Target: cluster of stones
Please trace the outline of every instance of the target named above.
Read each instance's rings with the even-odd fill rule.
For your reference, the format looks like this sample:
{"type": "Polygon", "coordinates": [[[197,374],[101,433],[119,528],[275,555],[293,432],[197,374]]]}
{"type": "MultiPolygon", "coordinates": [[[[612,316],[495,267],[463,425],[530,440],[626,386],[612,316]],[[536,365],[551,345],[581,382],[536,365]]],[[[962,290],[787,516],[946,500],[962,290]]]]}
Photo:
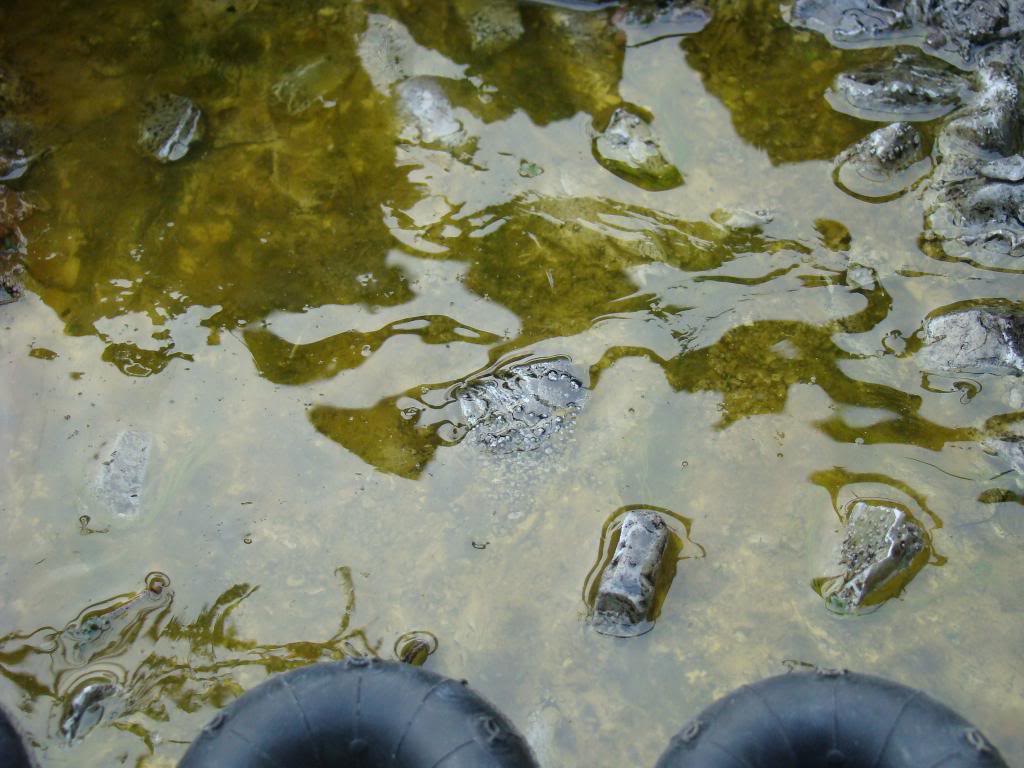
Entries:
{"type": "Polygon", "coordinates": [[[869,45],[916,44],[934,58],[900,52],[888,63],[838,75],[828,98],[835,109],[870,119],[896,121],[838,156],[835,164],[846,176],[836,180],[856,194],[866,194],[863,187],[876,183],[879,196],[905,189],[929,170],[921,163],[921,138],[907,122],[948,117],[938,130],[933,153],[935,169],[925,191],[926,237],[959,257],[978,259],[981,250],[1016,256],[1024,245],[1024,163],[1020,117],[1021,37],[1024,32],[1024,4],[1002,0],[950,0],[922,3],[905,0],[884,3],[873,0],[796,0],[789,15],[793,24],[822,32],[838,45],[869,45]],[[907,178],[907,169],[913,166],[920,171],[907,178]],[[846,181],[853,178],[861,188],[846,181]]]}
{"type": "MultiPolygon", "coordinates": [[[[823,33],[837,46],[915,45],[929,55],[898,53],[887,63],[839,75],[826,97],[835,109],[867,119],[890,122],[836,157],[834,178],[840,187],[857,196],[877,199],[904,193],[935,165],[923,193],[926,247],[940,247],[945,254],[975,262],[1020,256],[1024,245],[1024,165],[1020,91],[1024,4],[1016,0],[796,0],[789,11],[791,24],[823,33]],[[941,118],[930,160],[924,156],[922,137],[911,123],[941,118]]],[[[909,581],[928,547],[924,531],[896,507],[858,502],[849,514],[839,560],[841,575],[822,580],[822,593],[834,609],[849,613],[877,603],[909,581]]],[[[925,373],[1024,375],[1024,315],[1016,304],[982,299],[938,311],[924,322],[917,362],[925,373]]],[[[985,441],[985,446],[1018,472],[1024,470],[1024,434],[998,434],[985,441]]]]}

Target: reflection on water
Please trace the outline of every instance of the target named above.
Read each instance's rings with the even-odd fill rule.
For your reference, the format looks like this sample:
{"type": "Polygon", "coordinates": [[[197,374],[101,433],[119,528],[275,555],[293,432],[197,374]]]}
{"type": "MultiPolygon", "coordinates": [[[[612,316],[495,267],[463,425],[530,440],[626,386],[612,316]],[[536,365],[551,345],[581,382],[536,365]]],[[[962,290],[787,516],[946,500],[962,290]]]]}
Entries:
{"type": "MultiPolygon", "coordinates": [[[[74,0],[0,8],[0,195],[0,359],[6,394],[0,401],[4,594],[0,596],[0,701],[16,712],[46,764],[172,764],[211,713],[273,672],[322,659],[387,652],[471,681],[523,728],[545,765],[650,765],[679,724],[724,691],[775,671],[789,657],[887,675],[945,700],[982,726],[1012,762],[1023,757],[1021,650],[1011,642],[1024,606],[1015,570],[1024,541],[1019,450],[1024,390],[1019,377],[922,371],[925,320],[974,303],[1019,310],[1018,266],[982,270],[922,239],[924,178],[896,194],[847,194],[831,161],[880,125],[832,109],[824,95],[840,74],[891,59],[888,50],[841,50],[788,22],[775,1],[636,2],[586,13],[512,0],[317,2],[74,0]],[[871,615],[833,616],[808,584],[831,571],[850,507],[865,498],[890,503],[923,531],[928,554],[871,615]],[[656,509],[674,531],[653,629],[642,636],[615,642],[587,628],[588,606],[627,509],[656,509]],[[135,518],[111,525],[75,505],[118,433],[145,433],[155,449],[135,518]],[[202,111],[202,134],[177,161],[160,163],[139,146],[140,127],[160,94],[181,94],[202,111]],[[640,120],[639,161],[664,152],[672,183],[647,184],[624,155],[602,165],[593,150],[619,108],[640,120]],[[100,598],[158,567],[139,592],[100,598]]],[[[932,145],[938,122],[917,121],[922,154],[932,145]]]]}

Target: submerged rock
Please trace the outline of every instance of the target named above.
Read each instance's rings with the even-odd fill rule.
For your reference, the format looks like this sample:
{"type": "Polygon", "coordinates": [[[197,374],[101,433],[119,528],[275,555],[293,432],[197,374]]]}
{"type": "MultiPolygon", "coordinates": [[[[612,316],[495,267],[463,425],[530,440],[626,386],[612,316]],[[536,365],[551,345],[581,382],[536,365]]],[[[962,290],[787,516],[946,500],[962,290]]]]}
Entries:
{"type": "Polygon", "coordinates": [[[118,435],[107,459],[103,461],[95,479],[93,491],[97,500],[107,511],[120,518],[130,519],[138,517],[141,504],[143,486],[146,478],[152,444],[151,437],[146,433],[134,431],[124,431],[118,435]]]}
{"type": "Polygon", "coordinates": [[[139,127],[138,144],[145,153],[162,163],[173,162],[185,157],[192,144],[202,138],[202,111],[187,97],[171,94],[163,94],[150,101],[145,105],[139,127]]]}
{"type": "Polygon", "coordinates": [[[579,410],[583,407],[587,393],[581,381],[565,361],[553,360],[514,366],[471,382],[456,392],[456,396],[467,431],[474,436],[477,443],[495,453],[504,454],[535,450],[545,445],[553,435],[571,427],[579,410]]]}
{"type": "Polygon", "coordinates": [[[884,197],[906,191],[927,169],[927,163],[920,163],[924,158],[923,144],[919,131],[907,122],[897,122],[878,129],[840,154],[834,161],[834,178],[840,187],[858,196],[873,198],[884,197]]]}
{"type": "Polygon", "coordinates": [[[921,567],[929,549],[929,544],[924,532],[902,508],[882,502],[861,500],[853,504],[848,514],[846,531],[840,549],[838,566],[842,571],[840,575],[819,580],[820,592],[830,609],[842,613],[855,613],[874,606],[899,593],[921,567]]]}
{"type": "Polygon", "coordinates": [[[514,45],[524,35],[524,29],[517,0],[453,0],[453,10],[468,32],[470,48],[473,52],[488,55],[496,54],[514,45]]]}
{"type": "Polygon", "coordinates": [[[83,736],[102,720],[107,711],[115,702],[111,701],[122,692],[120,686],[107,682],[94,682],[82,686],[74,695],[67,707],[60,726],[60,731],[66,743],[70,744],[83,736]]]}
{"type": "Polygon", "coordinates": [[[621,637],[637,636],[650,630],[653,625],[652,616],[659,572],[669,539],[669,529],[659,514],[650,510],[632,510],[624,517],[614,555],[601,577],[594,606],[593,624],[600,633],[621,637]]]}
{"type": "Polygon", "coordinates": [[[456,147],[465,143],[467,138],[462,123],[455,117],[452,105],[437,79],[427,76],[419,76],[399,83],[395,89],[398,100],[399,112],[405,123],[402,138],[409,141],[426,145],[435,144],[450,148],[456,147]]]}
{"type": "Polygon", "coordinates": [[[945,115],[956,107],[967,89],[967,81],[947,69],[925,61],[923,57],[907,54],[899,54],[889,63],[871,66],[838,75],[826,97],[835,110],[865,119],[925,121],[945,115]]]}
{"type": "Polygon", "coordinates": [[[1024,374],[1024,314],[986,308],[972,308],[938,315],[927,320],[924,325],[924,347],[918,354],[919,365],[924,371],[962,373],[1024,374]]]}
{"type": "Polygon", "coordinates": [[[646,120],[622,107],[615,110],[605,131],[595,138],[593,147],[594,155],[603,166],[615,174],[649,190],[663,190],[673,188],[683,183],[683,178],[678,169],[665,158],[659,142],[646,120]]]}

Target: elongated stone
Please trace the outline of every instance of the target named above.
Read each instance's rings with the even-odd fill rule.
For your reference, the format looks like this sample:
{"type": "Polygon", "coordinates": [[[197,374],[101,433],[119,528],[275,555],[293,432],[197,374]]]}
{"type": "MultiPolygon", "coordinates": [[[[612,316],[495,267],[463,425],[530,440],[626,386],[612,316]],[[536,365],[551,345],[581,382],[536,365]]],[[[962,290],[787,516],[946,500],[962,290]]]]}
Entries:
{"type": "Polygon", "coordinates": [[[629,636],[641,634],[649,628],[661,562],[669,539],[669,530],[660,515],[650,510],[635,510],[627,513],[622,524],[619,541],[612,559],[602,576],[594,607],[597,629],[603,633],[619,636],[629,636]]]}

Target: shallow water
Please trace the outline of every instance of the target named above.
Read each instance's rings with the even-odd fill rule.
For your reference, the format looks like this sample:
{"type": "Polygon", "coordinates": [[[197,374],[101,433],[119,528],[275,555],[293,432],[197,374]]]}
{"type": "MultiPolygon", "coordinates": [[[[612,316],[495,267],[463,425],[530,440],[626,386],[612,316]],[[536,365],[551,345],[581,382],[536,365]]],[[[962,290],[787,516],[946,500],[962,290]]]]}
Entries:
{"type": "Polygon", "coordinates": [[[173,765],[214,710],[275,671],[319,659],[366,653],[391,658],[396,640],[414,630],[438,637],[428,668],[470,682],[519,725],[544,765],[651,765],[680,725],[722,693],[800,662],[877,673],[926,690],[980,726],[1011,763],[1024,763],[1024,652],[1020,643],[1021,483],[978,442],[987,421],[1021,408],[1024,385],[1012,377],[922,377],[911,353],[924,317],[940,308],[979,297],[1019,301],[1023,277],[931,255],[919,245],[923,214],[917,190],[876,205],[846,194],[833,182],[831,158],[878,125],[834,111],[823,96],[837,73],[884,58],[887,51],[842,51],[783,22],[774,3],[720,2],[705,29],[679,37],[614,27],[611,13],[572,14],[524,4],[506,38],[477,38],[469,2],[292,3],[192,0],[184,3],[68,2],[4,7],[1,58],[33,87],[11,112],[31,127],[33,145],[50,151],[15,183],[39,209],[25,223],[24,298],[0,308],[0,433],[4,543],[0,550],[0,701],[17,715],[44,765],[173,765]],[[929,528],[933,557],[898,597],[868,615],[836,616],[815,592],[846,504],[856,497],[894,500],[929,528]],[[632,505],[666,510],[689,522],[674,578],[650,633],[611,639],[586,624],[585,581],[606,550],[606,523],[632,505]],[[542,450],[493,455],[457,428],[459,386],[526,361],[568,358],[589,390],[584,408],[542,450]],[[684,183],[659,192],[607,171],[595,158],[592,140],[622,103],[645,114],[684,183]],[[186,94],[204,111],[204,136],[181,161],[160,165],[137,148],[138,121],[148,100],[162,93],[186,94]],[[136,518],[107,514],[90,487],[101,463],[123,430],[152,436],[136,518]],[[68,745],[59,727],[75,690],[99,679],[124,689],[99,724],[68,745]],[[452,105],[433,135],[398,105],[402,83],[429,76],[452,105]],[[90,615],[109,618],[105,631],[88,632],[90,615]]]}

